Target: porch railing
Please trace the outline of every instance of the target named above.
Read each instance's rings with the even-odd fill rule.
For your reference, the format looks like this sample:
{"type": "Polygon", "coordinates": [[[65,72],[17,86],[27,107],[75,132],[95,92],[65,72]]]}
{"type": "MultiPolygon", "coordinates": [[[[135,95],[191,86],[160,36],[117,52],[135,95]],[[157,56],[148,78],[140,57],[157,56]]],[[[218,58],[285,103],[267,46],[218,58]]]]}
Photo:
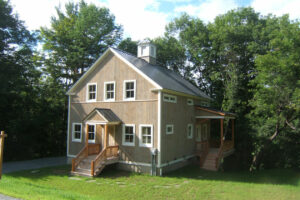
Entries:
{"type": "Polygon", "coordinates": [[[84,146],[84,148],[77,154],[75,158],[72,159],[72,171],[74,172],[75,170],[78,166],[80,162],[88,156],[90,155],[97,154],[100,152],[100,144],[89,144],[88,146],[84,146]]]}
{"type": "Polygon", "coordinates": [[[106,159],[112,157],[116,157],[118,156],[119,146],[117,145],[115,146],[109,146],[102,150],[98,156],[91,162],[91,175],[94,176],[96,171],[103,163],[106,159]]]}

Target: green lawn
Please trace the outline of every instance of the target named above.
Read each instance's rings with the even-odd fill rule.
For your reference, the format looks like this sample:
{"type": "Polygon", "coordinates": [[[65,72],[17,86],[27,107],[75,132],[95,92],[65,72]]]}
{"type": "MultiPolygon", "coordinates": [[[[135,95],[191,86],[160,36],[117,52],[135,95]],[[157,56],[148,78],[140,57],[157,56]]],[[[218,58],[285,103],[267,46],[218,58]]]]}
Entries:
{"type": "Polygon", "coordinates": [[[179,170],[162,177],[152,177],[148,175],[144,175],[119,171],[111,167],[104,170],[102,174],[97,178],[77,177],[70,177],[69,172],[70,166],[63,166],[52,168],[46,168],[39,170],[32,170],[8,174],[3,175],[2,180],[0,180],[0,193],[24,199],[133,199],[181,199],[206,199],[215,200],[225,199],[232,200],[236,199],[279,200],[295,200],[300,200],[300,172],[296,172],[291,170],[268,170],[254,173],[244,172],[209,172],[201,170],[195,166],[190,166],[179,170]]]}

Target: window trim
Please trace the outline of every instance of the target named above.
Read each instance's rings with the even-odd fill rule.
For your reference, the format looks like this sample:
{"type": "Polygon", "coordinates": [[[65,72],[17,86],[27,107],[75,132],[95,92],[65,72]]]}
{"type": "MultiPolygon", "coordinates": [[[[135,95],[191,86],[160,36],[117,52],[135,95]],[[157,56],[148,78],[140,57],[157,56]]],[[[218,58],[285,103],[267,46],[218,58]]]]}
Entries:
{"type": "Polygon", "coordinates": [[[139,127],[139,146],[141,147],[145,147],[152,148],[153,146],[153,125],[151,124],[140,124],[139,127]],[[151,142],[150,144],[146,144],[142,142],[142,128],[144,127],[150,127],[151,129],[151,142]]]}
{"type": "Polygon", "coordinates": [[[174,125],[172,124],[166,124],[166,133],[167,135],[175,133],[174,132],[174,125]],[[172,127],[172,131],[170,133],[168,130],[169,127],[172,127]]]}
{"type": "MultiPolygon", "coordinates": [[[[94,123],[87,123],[88,127],[90,125],[90,126],[94,126],[94,140],[88,139],[88,143],[95,143],[96,141],[96,130],[97,132],[96,127],[97,129],[96,125],[98,124],[94,123]]],[[[87,129],[87,133],[85,134],[88,134],[88,128],[87,129]]]]}
{"type": "Polygon", "coordinates": [[[123,124],[122,127],[122,145],[125,146],[135,146],[135,139],[136,135],[135,128],[135,124],[123,124]],[[126,142],[125,141],[125,127],[128,126],[133,127],[133,141],[132,143],[126,142]]]}
{"type": "Polygon", "coordinates": [[[136,80],[124,80],[123,83],[123,100],[125,101],[129,101],[134,100],[132,101],[136,100],[136,80]],[[129,83],[132,82],[134,83],[134,97],[126,98],[126,83],[129,83]]]}
{"type": "Polygon", "coordinates": [[[72,124],[72,142],[82,142],[82,123],[75,122],[73,123],[72,124]],[[81,126],[80,131],[80,139],[75,138],[75,125],[80,125],[81,126]]]}
{"type": "Polygon", "coordinates": [[[88,83],[86,87],[86,101],[89,102],[96,102],[97,100],[97,83],[96,82],[94,83],[88,83]],[[95,89],[95,99],[89,99],[89,93],[90,95],[89,88],[90,85],[95,85],[96,86],[95,89]]]}
{"type": "Polygon", "coordinates": [[[187,137],[188,139],[192,139],[193,137],[194,128],[192,123],[189,123],[187,126],[187,137]],[[191,127],[191,135],[189,135],[189,127],[191,127]]]}
{"type": "Polygon", "coordinates": [[[168,94],[163,94],[163,100],[164,102],[177,103],[177,96],[168,94]],[[166,101],[165,97],[172,98],[174,98],[174,100],[169,100],[171,99],[167,100],[166,101]]]}
{"type": "Polygon", "coordinates": [[[187,101],[187,105],[193,106],[194,104],[194,100],[190,98],[188,98],[187,101]]]}
{"type": "Polygon", "coordinates": [[[104,96],[103,97],[105,102],[108,102],[115,101],[116,95],[116,91],[115,93],[116,89],[116,82],[114,81],[107,81],[109,82],[104,82],[104,96]],[[107,93],[106,89],[106,85],[108,85],[109,84],[114,84],[114,88],[113,93],[114,91],[114,98],[112,99],[107,99],[106,96],[106,91],[107,93]]]}

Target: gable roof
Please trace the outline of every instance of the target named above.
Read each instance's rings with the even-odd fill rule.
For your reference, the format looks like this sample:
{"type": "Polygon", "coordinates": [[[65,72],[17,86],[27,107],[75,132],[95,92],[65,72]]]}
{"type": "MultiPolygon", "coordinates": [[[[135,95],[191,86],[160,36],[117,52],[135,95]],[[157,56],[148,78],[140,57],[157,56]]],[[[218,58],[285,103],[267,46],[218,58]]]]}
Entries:
{"type": "Polygon", "coordinates": [[[110,47],[90,68],[70,89],[66,94],[71,94],[79,83],[90,73],[88,72],[93,70],[109,52],[111,52],[122,60],[127,64],[134,70],[144,77],[150,82],[158,89],[164,89],[187,94],[190,95],[208,99],[212,99],[211,98],[188,81],[183,78],[178,74],[173,71],[157,65],[153,65],[147,62],[143,59],[137,57],[131,54],[126,52],[119,49],[110,47]]]}
{"type": "Polygon", "coordinates": [[[91,116],[95,113],[96,113],[102,117],[105,121],[105,122],[110,123],[114,122],[117,123],[121,122],[121,121],[117,115],[110,109],[100,108],[96,108],[88,114],[83,120],[84,121],[88,120],[90,117],[91,116]]]}

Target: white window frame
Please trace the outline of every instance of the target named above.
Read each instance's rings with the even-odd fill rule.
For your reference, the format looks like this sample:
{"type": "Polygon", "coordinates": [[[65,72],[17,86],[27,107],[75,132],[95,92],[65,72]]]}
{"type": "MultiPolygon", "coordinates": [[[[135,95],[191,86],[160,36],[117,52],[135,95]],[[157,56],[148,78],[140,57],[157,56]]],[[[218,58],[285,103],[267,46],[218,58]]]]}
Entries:
{"type": "Polygon", "coordinates": [[[116,89],[116,82],[114,81],[110,81],[108,82],[104,82],[104,101],[108,101],[107,102],[111,101],[115,101],[116,95],[116,91],[115,93],[116,89]],[[108,85],[109,84],[114,84],[114,88],[113,93],[114,91],[114,98],[112,99],[107,99],[106,96],[106,91],[107,93],[106,89],[106,85],[108,85]]]}
{"type": "Polygon", "coordinates": [[[176,103],[177,103],[177,96],[167,94],[163,94],[163,101],[167,102],[176,103]],[[174,100],[172,100],[169,98],[174,98],[174,100]],[[166,99],[167,97],[168,99],[166,99]]]}
{"type": "Polygon", "coordinates": [[[136,134],[135,129],[135,124],[123,124],[122,129],[122,145],[125,146],[135,146],[135,138],[136,134]],[[133,127],[133,141],[132,143],[128,142],[125,142],[125,129],[126,131],[125,127],[128,126],[133,127]]]}
{"type": "Polygon", "coordinates": [[[136,98],[136,80],[124,80],[123,85],[123,100],[126,101],[135,100],[136,98]],[[134,84],[134,97],[126,98],[126,91],[127,93],[126,88],[126,83],[130,83],[133,82],[134,84]]]}
{"type": "Polygon", "coordinates": [[[72,123],[72,142],[82,142],[82,123],[72,123]],[[76,125],[80,125],[81,126],[80,131],[80,139],[75,138],[75,127],[76,125]]]}
{"type": "Polygon", "coordinates": [[[193,99],[187,99],[187,105],[193,106],[194,104],[194,103],[193,99]]]}
{"type": "Polygon", "coordinates": [[[192,125],[191,123],[187,125],[187,137],[188,139],[192,139],[193,137],[194,128],[193,123],[192,125]],[[189,127],[191,127],[191,134],[189,134],[189,127]]]}
{"type": "MultiPolygon", "coordinates": [[[[88,139],[88,143],[95,143],[96,139],[96,130],[97,126],[96,128],[96,123],[87,123],[88,126],[94,126],[94,140],[88,139]]],[[[85,134],[88,134],[88,127],[87,129],[87,133],[85,134]]]]}
{"type": "Polygon", "coordinates": [[[172,124],[166,124],[166,134],[173,134],[174,132],[174,125],[172,124]],[[172,129],[173,130],[169,132],[168,129],[169,128],[171,127],[172,129]]]}
{"type": "Polygon", "coordinates": [[[86,87],[86,101],[89,102],[96,102],[97,98],[97,83],[88,83],[86,87]],[[95,99],[89,99],[89,93],[90,95],[89,86],[92,86],[90,85],[95,85],[96,86],[95,89],[95,99]]]}
{"type": "Polygon", "coordinates": [[[140,124],[139,127],[139,146],[142,147],[148,147],[152,148],[153,146],[153,125],[151,124],[140,124]],[[142,142],[142,128],[144,127],[150,127],[151,129],[151,142],[150,144],[146,144],[142,142]]]}

